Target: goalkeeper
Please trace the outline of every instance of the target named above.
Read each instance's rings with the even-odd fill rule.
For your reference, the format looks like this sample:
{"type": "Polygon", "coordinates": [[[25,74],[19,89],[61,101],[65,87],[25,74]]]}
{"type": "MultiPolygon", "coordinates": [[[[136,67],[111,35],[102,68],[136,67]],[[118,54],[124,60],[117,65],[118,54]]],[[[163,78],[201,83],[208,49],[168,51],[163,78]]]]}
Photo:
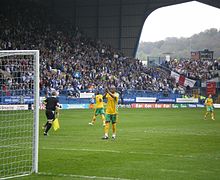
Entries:
{"type": "Polygon", "coordinates": [[[212,96],[211,93],[205,101],[206,111],[205,117],[204,115],[204,120],[206,120],[208,114],[211,113],[211,119],[214,120],[215,120],[214,113],[213,101],[212,96]]]}
{"type": "Polygon", "coordinates": [[[53,91],[52,94],[52,96],[47,98],[45,101],[46,109],[46,113],[47,121],[43,128],[44,128],[44,135],[46,136],[48,135],[48,131],[49,131],[52,125],[52,123],[55,119],[55,115],[58,115],[59,107],[59,102],[57,98],[57,94],[56,91],[53,91]]]}

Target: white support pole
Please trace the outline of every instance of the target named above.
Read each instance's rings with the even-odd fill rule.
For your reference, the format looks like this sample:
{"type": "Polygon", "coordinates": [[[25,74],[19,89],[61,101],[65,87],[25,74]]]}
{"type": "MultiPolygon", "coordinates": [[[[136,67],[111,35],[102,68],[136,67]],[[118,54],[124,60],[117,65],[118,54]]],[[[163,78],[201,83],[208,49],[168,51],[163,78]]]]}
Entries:
{"type": "MultiPolygon", "coordinates": [[[[21,162],[25,163],[25,165],[21,165],[22,169],[21,170],[19,166],[18,171],[13,168],[11,161],[5,162],[6,169],[1,170],[0,177],[0,179],[7,179],[16,177],[20,177],[28,175],[31,173],[38,173],[38,157],[39,135],[39,104],[40,100],[39,95],[39,50],[0,50],[0,58],[6,57],[9,56],[20,56],[18,55],[27,56],[33,56],[29,59],[32,61],[33,59],[33,69],[31,69],[32,74],[33,73],[34,77],[33,82],[34,80],[34,84],[31,89],[34,94],[30,95],[33,97],[34,95],[34,102],[33,104],[34,108],[32,113],[28,112],[27,117],[28,125],[32,125],[32,129],[29,130],[32,131],[32,150],[29,155],[25,153],[25,158],[30,158],[30,155],[32,155],[32,159],[24,160],[22,158],[21,162]],[[28,115],[30,116],[32,117],[28,117],[28,115]]],[[[12,151],[11,155],[12,155],[17,152],[15,148],[15,151],[12,151]]],[[[30,134],[26,134],[27,137],[31,139],[30,134]]],[[[15,161],[16,164],[20,162],[18,157],[18,161],[15,161]]],[[[28,150],[29,150],[30,146],[27,146],[28,150]]],[[[20,148],[19,144],[18,146],[14,146],[20,148]]],[[[12,158],[7,156],[6,158],[12,158]]],[[[29,128],[29,126],[26,127],[29,128]]],[[[31,111],[33,110],[28,110],[31,111]]],[[[10,145],[13,143],[9,144],[10,145]]],[[[2,145],[1,143],[0,146],[2,145]]]]}
{"type": "Polygon", "coordinates": [[[33,138],[34,143],[33,155],[33,167],[32,171],[35,173],[38,173],[38,153],[39,135],[39,50],[36,50],[34,54],[35,63],[34,70],[34,77],[35,75],[34,82],[34,127],[33,138]]]}

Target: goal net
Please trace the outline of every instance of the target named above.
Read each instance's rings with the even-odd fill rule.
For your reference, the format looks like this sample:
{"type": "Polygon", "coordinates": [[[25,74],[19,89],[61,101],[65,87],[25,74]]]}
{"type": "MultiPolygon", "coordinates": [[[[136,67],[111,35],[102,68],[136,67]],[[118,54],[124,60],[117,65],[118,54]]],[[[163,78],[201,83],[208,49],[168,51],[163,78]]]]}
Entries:
{"type": "Polygon", "coordinates": [[[39,100],[39,50],[9,50],[7,51],[0,51],[0,179],[4,179],[22,176],[38,172],[38,144],[39,100]]]}

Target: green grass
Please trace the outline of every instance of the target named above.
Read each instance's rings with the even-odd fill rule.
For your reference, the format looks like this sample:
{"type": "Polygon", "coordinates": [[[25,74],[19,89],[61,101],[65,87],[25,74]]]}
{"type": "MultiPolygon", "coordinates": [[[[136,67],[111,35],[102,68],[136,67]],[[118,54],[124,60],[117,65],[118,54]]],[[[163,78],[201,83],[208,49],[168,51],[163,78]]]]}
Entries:
{"type": "MultiPolygon", "coordinates": [[[[117,128],[117,139],[102,140],[103,132],[102,124],[99,118],[94,126],[87,125],[92,115],[92,110],[62,110],[60,117],[61,128],[56,132],[50,129],[50,136],[44,137],[40,132],[39,155],[39,174],[21,178],[24,179],[38,180],[79,179],[88,179],[94,176],[94,179],[109,179],[113,178],[128,179],[137,179],[144,180],[148,179],[159,180],[215,180],[220,179],[220,111],[216,108],[216,121],[209,120],[203,121],[204,109],[120,109],[120,119],[117,128]]],[[[45,116],[43,111],[40,112],[40,126],[45,122],[45,116]]]]}

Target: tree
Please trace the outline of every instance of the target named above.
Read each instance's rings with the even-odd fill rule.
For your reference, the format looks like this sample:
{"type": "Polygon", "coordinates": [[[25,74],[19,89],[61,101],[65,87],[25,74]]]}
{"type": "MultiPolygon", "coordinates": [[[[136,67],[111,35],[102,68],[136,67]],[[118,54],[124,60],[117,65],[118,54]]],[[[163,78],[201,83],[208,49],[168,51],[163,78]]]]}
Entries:
{"type": "Polygon", "coordinates": [[[141,42],[138,49],[137,53],[138,57],[142,60],[142,58],[146,59],[147,56],[156,56],[158,57],[163,55],[163,53],[169,52],[173,54],[172,57],[189,58],[190,56],[190,50],[195,51],[207,49],[214,51],[214,58],[220,58],[220,30],[214,29],[216,28],[213,28],[209,29],[194,35],[188,38],[180,38],[170,37],[163,41],[153,42],[141,42]]]}

